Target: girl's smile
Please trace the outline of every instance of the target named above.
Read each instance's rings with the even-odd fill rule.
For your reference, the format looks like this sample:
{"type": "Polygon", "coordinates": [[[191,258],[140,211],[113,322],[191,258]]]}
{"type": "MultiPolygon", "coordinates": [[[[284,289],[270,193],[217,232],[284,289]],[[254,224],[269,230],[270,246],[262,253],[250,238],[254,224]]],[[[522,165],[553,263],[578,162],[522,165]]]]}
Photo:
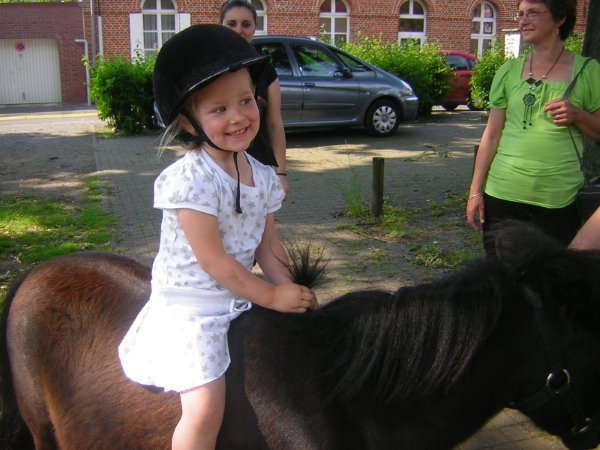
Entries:
{"type": "Polygon", "coordinates": [[[254,90],[248,69],[241,69],[234,72],[226,73],[200,91],[194,100],[193,105],[194,114],[203,131],[216,146],[226,151],[239,152],[247,150],[258,133],[259,125],[259,113],[254,96],[254,90]]]}

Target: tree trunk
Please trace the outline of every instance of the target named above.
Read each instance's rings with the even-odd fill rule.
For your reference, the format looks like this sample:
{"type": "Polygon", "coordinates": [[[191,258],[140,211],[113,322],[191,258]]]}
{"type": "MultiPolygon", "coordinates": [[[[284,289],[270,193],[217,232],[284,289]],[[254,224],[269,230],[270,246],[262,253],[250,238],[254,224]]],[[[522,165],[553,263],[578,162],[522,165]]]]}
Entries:
{"type": "MultiPolygon", "coordinates": [[[[600,61],[600,0],[589,0],[589,5],[587,13],[587,18],[586,31],[584,36],[582,53],[586,56],[590,56],[595,58],[600,61]]],[[[584,165],[587,173],[591,176],[600,175],[600,143],[584,138],[584,165]]]]}

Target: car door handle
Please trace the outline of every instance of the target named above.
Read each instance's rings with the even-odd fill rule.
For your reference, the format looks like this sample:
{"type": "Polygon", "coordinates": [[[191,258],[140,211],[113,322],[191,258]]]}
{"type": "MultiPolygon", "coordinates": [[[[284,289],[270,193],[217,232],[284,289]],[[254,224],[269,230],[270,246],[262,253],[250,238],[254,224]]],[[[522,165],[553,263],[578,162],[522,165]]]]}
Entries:
{"type": "Polygon", "coordinates": [[[317,85],[313,82],[305,82],[304,85],[306,87],[314,87],[317,85]]]}

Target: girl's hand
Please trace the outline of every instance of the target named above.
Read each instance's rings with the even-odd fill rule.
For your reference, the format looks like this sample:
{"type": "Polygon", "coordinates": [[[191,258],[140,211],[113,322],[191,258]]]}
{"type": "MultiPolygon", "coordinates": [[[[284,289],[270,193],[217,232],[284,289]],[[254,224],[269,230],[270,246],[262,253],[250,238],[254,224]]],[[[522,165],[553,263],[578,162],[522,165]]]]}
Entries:
{"type": "Polygon", "coordinates": [[[278,172],[279,179],[281,183],[285,194],[284,198],[284,202],[287,198],[288,193],[289,189],[289,186],[287,178],[287,174],[279,173],[278,172]]]}
{"type": "Polygon", "coordinates": [[[269,308],[282,312],[292,312],[303,313],[310,309],[314,309],[318,308],[318,302],[314,293],[308,288],[304,286],[292,283],[286,283],[284,284],[275,285],[274,288],[272,300],[269,305],[269,308]]]}

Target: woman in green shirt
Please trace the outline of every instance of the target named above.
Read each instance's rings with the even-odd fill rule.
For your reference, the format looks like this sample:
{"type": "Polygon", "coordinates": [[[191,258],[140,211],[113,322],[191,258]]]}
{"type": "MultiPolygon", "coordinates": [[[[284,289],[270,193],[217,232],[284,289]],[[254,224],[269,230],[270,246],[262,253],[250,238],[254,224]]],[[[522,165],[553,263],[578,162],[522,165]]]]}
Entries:
{"type": "Polygon", "coordinates": [[[490,92],[490,115],[477,153],[466,211],[468,224],[476,231],[483,230],[484,247],[488,256],[494,256],[493,233],[504,220],[515,219],[534,223],[543,231],[568,245],[581,225],[574,202],[576,192],[584,182],[569,133],[569,128],[581,149],[583,134],[594,140],[600,140],[600,63],[591,61],[580,75],[568,101],[561,99],[572,79],[582,66],[586,58],[564,49],[564,41],[572,32],[576,15],[576,0],[524,0],[519,2],[516,18],[523,40],[531,45],[532,51],[529,55],[505,62],[495,75],[490,92]]]}

